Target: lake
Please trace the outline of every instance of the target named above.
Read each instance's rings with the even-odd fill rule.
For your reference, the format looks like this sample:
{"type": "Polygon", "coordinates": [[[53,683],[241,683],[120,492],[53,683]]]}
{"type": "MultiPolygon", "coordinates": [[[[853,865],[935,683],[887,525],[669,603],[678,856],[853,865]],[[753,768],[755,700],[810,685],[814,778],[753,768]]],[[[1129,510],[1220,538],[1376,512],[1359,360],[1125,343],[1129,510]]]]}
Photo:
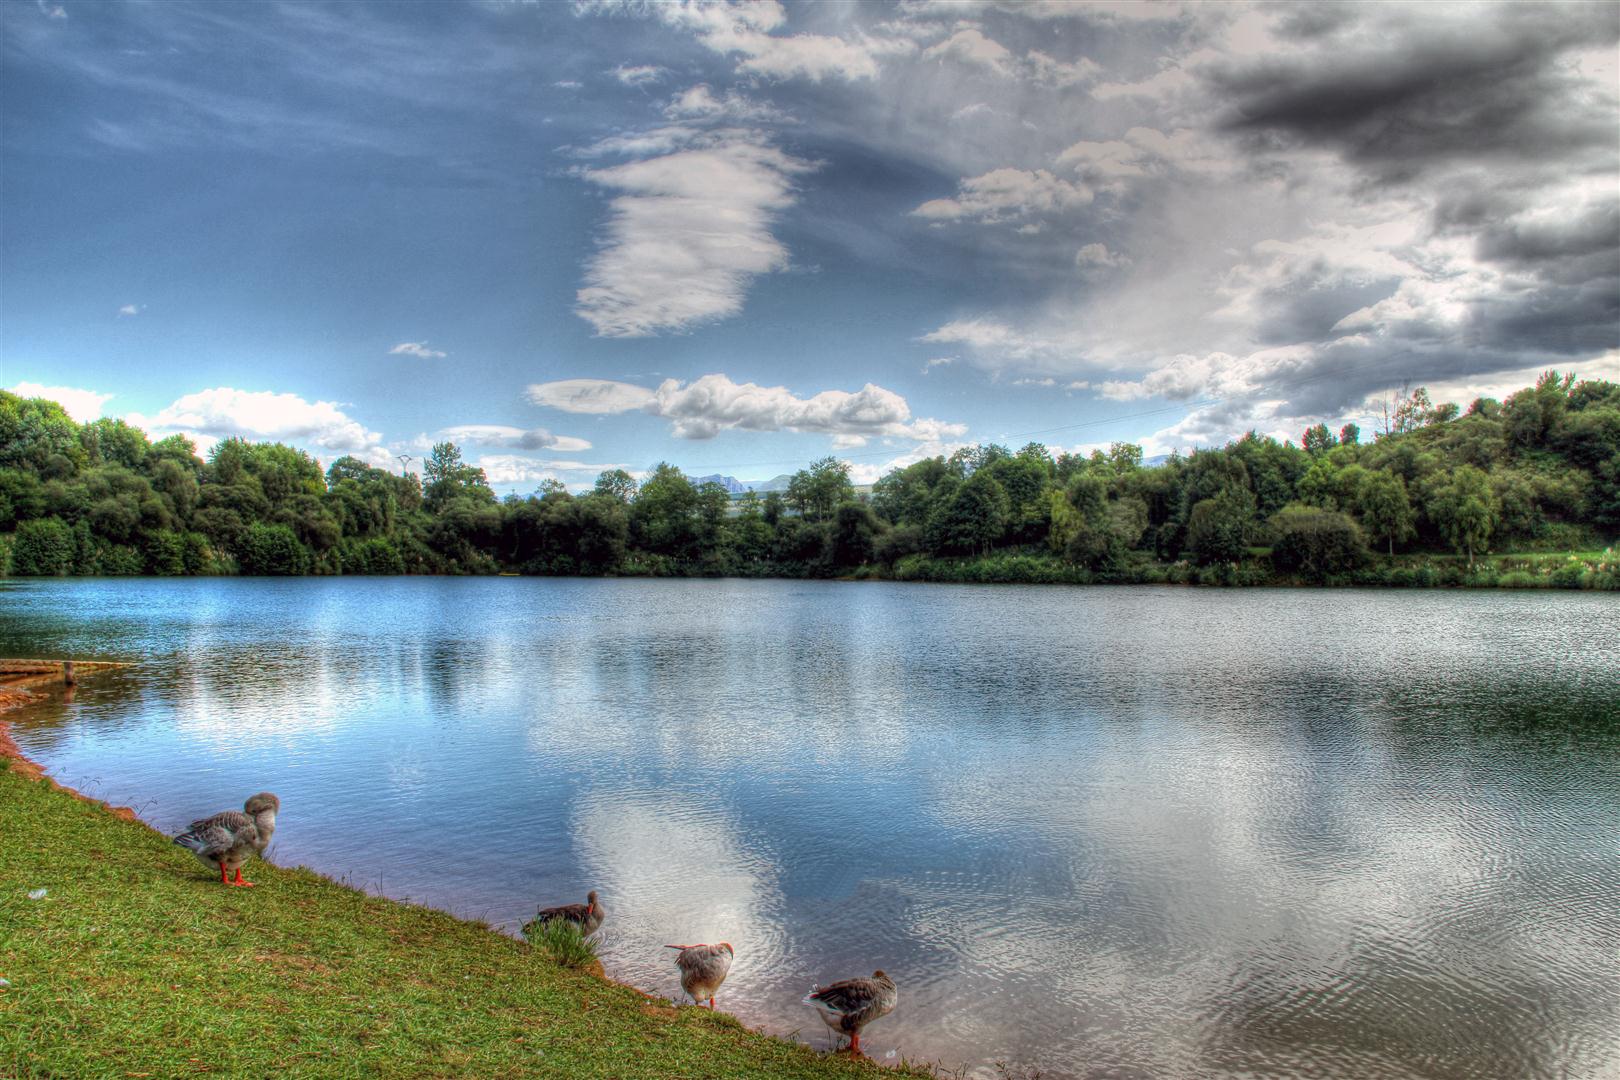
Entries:
{"type": "Polygon", "coordinates": [[[990,1076],[997,1061],[1080,1077],[1591,1077],[1620,1075],[1620,610],[1615,596],[1536,592],[989,587],[781,581],[356,578],[0,581],[0,656],[130,660],[134,666],[83,680],[75,695],[12,715],[16,740],[57,778],[170,831],[268,788],[284,801],[271,858],[515,930],[538,906],[577,901],[595,887],[609,912],[600,953],[609,974],[659,994],[680,994],[666,942],[730,940],[738,957],[718,1004],[750,1024],[825,1046],[826,1030],[799,999],[812,985],[884,967],[900,985],[900,1007],[862,1037],[873,1058],[940,1061],[990,1076]]]}

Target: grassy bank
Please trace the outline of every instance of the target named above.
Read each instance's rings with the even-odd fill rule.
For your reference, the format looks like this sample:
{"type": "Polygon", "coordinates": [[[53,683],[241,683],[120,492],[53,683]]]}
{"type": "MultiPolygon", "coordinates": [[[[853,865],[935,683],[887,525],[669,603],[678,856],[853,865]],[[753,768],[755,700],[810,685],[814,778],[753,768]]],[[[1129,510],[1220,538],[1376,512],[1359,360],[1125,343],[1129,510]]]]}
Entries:
{"type": "Polygon", "coordinates": [[[899,560],[892,568],[860,567],[854,578],[968,584],[1130,584],[1219,586],[1333,586],[1419,588],[1448,587],[1620,591],[1620,558],[1613,549],[1481,556],[1471,568],[1462,557],[1428,554],[1379,557],[1360,568],[1308,575],[1278,572],[1266,549],[1255,548],[1240,562],[1200,566],[1185,561],[1170,563],[1139,561],[1093,571],[1046,553],[997,554],[976,558],[945,559],[914,555],[899,560]]]}
{"type": "Polygon", "coordinates": [[[24,1077],[175,1077],[206,1073],[237,1076],[666,1078],[869,1077],[895,1073],[753,1033],[723,1014],[668,1006],[587,974],[562,969],[511,938],[441,912],[371,897],[308,871],[250,863],[255,889],[221,889],[189,855],[147,827],[33,778],[0,757],[0,975],[11,984],[0,989],[0,1075],[24,1077]]]}

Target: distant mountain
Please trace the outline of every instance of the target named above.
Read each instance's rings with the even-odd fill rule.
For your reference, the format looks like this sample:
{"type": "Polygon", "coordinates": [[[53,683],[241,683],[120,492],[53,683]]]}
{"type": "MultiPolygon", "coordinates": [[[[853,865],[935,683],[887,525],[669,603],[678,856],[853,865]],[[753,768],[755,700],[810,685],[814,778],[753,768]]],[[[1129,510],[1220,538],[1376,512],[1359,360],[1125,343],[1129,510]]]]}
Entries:
{"type": "Polygon", "coordinates": [[[769,480],[757,481],[740,481],[733,477],[717,474],[711,474],[706,476],[690,478],[693,484],[700,485],[710,482],[718,483],[734,496],[743,494],[750,490],[760,493],[786,490],[791,480],[791,476],[787,474],[780,475],[769,480]]]}
{"type": "Polygon", "coordinates": [[[711,482],[721,484],[730,494],[735,495],[745,492],[748,488],[733,477],[715,474],[690,478],[693,484],[699,486],[711,482]]]}

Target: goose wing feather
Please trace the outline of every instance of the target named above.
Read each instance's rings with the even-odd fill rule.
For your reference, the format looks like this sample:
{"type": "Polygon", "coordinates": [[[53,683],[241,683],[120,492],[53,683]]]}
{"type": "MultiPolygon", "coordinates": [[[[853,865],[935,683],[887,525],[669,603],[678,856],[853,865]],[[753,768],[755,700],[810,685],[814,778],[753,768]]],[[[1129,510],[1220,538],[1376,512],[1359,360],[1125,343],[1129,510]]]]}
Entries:
{"type": "Polygon", "coordinates": [[[557,919],[561,919],[583,925],[589,918],[589,907],[584,904],[571,904],[542,909],[535,916],[535,922],[542,923],[557,919]]]}
{"type": "Polygon", "coordinates": [[[192,822],[189,829],[175,838],[175,842],[206,858],[225,854],[236,848],[253,845],[257,839],[257,829],[252,819],[240,811],[228,811],[192,822]]]}
{"type": "Polygon", "coordinates": [[[725,975],[729,971],[733,953],[717,945],[700,945],[686,948],[677,954],[676,963],[685,977],[691,976],[706,984],[725,975]]]}
{"type": "Polygon", "coordinates": [[[870,979],[857,978],[837,982],[812,992],[809,999],[820,1003],[834,1011],[845,1014],[858,1014],[872,1007],[881,995],[879,987],[870,979]]]}

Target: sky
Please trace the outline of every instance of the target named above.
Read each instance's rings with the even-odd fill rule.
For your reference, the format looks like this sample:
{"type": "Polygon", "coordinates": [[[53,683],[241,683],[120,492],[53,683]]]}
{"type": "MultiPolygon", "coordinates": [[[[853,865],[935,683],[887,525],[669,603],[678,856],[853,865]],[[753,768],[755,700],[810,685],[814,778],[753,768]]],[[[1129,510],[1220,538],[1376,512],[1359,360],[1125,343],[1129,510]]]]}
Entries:
{"type": "Polygon", "coordinates": [[[1249,430],[1295,440],[1313,423],[1373,425],[1374,402],[1404,385],[1426,385],[1435,401],[1506,395],[1549,369],[1620,380],[1620,4],[940,2],[218,3],[9,0],[0,4],[0,387],[60,400],[78,420],[109,416],[209,446],[236,435],[408,469],[448,438],[503,491],[531,491],[550,478],[580,489],[609,467],[640,473],[667,459],[691,473],[765,479],[835,454],[859,481],[966,444],[1043,442],[1056,453],[1133,440],[1151,455],[1221,444],[1249,430]]]}

